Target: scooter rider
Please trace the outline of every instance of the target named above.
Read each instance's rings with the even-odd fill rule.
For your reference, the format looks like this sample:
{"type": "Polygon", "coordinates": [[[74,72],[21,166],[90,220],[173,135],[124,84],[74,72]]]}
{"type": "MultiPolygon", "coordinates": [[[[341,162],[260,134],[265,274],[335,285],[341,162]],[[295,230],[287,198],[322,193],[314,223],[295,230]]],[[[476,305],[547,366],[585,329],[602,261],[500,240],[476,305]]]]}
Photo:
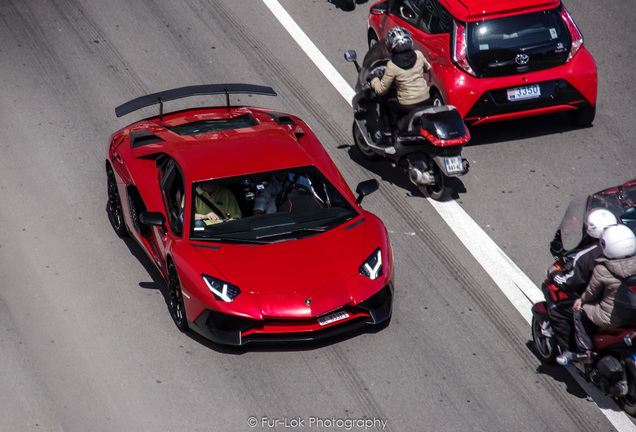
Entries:
{"type": "MultiPolygon", "coordinates": [[[[388,104],[392,115],[390,120],[384,108],[382,115],[385,130],[381,134],[389,138],[398,118],[418,108],[431,105],[430,96],[427,83],[422,73],[430,71],[431,66],[419,50],[414,50],[412,37],[408,30],[401,27],[393,27],[387,34],[385,39],[387,47],[391,53],[391,58],[388,62],[382,78],[375,76],[370,76],[370,84],[376,94],[381,96],[386,94],[395,82],[397,93],[397,101],[389,99],[388,104]]],[[[386,146],[393,143],[385,143],[386,146]]]]}
{"type": "MultiPolygon", "coordinates": [[[[605,228],[618,222],[616,216],[608,210],[603,208],[598,208],[589,212],[585,224],[585,229],[590,239],[589,243],[575,254],[569,270],[565,272],[553,265],[548,271],[548,278],[562,291],[568,294],[570,298],[578,298],[585,289],[592,275],[596,259],[601,257],[603,253],[598,241],[605,228]]],[[[573,309],[572,305],[561,305],[557,307],[549,307],[548,312],[556,340],[563,349],[565,354],[573,352],[577,349],[574,336],[573,309]]],[[[567,354],[564,358],[571,357],[567,354]]]]}

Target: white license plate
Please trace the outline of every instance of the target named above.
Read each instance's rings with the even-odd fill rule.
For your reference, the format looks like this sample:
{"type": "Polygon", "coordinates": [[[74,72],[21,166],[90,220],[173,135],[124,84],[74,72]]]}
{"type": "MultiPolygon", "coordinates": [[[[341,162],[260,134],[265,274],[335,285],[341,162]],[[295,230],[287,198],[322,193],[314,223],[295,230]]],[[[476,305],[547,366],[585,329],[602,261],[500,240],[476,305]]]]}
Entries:
{"type": "Polygon", "coordinates": [[[344,311],[340,311],[335,313],[317,318],[319,324],[322,326],[341,320],[348,318],[349,318],[349,314],[344,311]]]}
{"type": "Polygon", "coordinates": [[[533,85],[523,86],[521,87],[511,88],[507,90],[507,96],[509,101],[514,101],[531,99],[540,97],[541,93],[540,84],[535,84],[533,85]]]}
{"type": "Polygon", "coordinates": [[[448,175],[461,173],[463,172],[463,167],[462,160],[461,156],[455,156],[451,157],[446,157],[445,160],[445,164],[448,175]]]}

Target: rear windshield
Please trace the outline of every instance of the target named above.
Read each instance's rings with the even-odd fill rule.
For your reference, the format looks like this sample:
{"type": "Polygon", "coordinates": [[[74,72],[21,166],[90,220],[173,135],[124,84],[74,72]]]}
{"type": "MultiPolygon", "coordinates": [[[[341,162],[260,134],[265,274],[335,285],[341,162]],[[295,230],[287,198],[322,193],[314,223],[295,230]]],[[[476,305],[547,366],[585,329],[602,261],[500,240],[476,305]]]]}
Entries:
{"type": "Polygon", "coordinates": [[[568,31],[561,17],[558,8],[549,10],[469,23],[467,25],[467,50],[469,61],[478,76],[485,77],[511,75],[517,73],[523,73],[555,67],[564,63],[570,46],[570,39],[568,31]]]}
{"type": "Polygon", "coordinates": [[[224,119],[202,120],[197,121],[176,126],[167,126],[168,129],[182,136],[189,136],[215,132],[219,132],[229,130],[233,130],[251,127],[258,125],[257,120],[250,114],[245,114],[236,117],[224,119]]]}

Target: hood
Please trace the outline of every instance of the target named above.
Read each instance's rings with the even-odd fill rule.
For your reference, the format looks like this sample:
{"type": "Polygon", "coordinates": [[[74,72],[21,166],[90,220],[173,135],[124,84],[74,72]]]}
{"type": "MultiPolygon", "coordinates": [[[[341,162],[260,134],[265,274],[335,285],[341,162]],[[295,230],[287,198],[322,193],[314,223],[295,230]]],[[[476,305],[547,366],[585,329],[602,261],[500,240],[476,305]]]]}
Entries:
{"type": "MultiPolygon", "coordinates": [[[[270,244],[258,245],[223,244],[214,249],[199,247],[198,251],[217,269],[224,280],[238,286],[242,291],[258,294],[290,294],[308,290],[314,290],[341,282],[358,274],[358,269],[364,260],[366,222],[347,228],[341,226],[312,237],[270,244]]],[[[369,253],[375,249],[371,248],[369,253]]]]}
{"type": "Polygon", "coordinates": [[[605,266],[610,272],[613,275],[619,279],[624,279],[631,276],[636,275],[636,256],[628,257],[627,258],[610,260],[608,259],[604,259],[605,266]]]}

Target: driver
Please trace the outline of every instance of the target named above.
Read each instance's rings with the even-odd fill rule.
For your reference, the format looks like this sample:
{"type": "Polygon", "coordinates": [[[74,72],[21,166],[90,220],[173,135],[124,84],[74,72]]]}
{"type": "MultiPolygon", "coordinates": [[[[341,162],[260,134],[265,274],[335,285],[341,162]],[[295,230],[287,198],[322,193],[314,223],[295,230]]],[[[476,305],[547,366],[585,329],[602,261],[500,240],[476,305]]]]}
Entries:
{"type": "MultiPolygon", "coordinates": [[[[598,208],[589,212],[585,224],[585,230],[591,241],[574,255],[570,270],[565,272],[553,265],[548,271],[548,279],[563,292],[567,293],[570,298],[578,298],[585,289],[590,279],[596,263],[596,259],[601,257],[603,253],[598,241],[604,229],[618,222],[616,216],[609,210],[602,208],[598,208]]],[[[573,305],[560,305],[556,307],[548,307],[548,312],[557,341],[564,351],[556,360],[561,364],[568,364],[572,357],[572,353],[577,349],[575,341],[573,325],[573,305]]]]}
{"type": "MultiPolygon", "coordinates": [[[[393,100],[387,101],[392,115],[388,120],[386,112],[382,115],[385,128],[389,127],[393,129],[398,118],[407,114],[415,109],[432,105],[427,83],[422,73],[430,71],[431,66],[419,50],[414,50],[412,36],[404,27],[393,27],[387,34],[385,39],[387,47],[391,53],[391,58],[388,62],[382,78],[375,76],[371,78],[370,84],[376,94],[381,96],[386,94],[395,82],[397,93],[397,101],[393,100]]],[[[391,135],[391,130],[387,135],[386,130],[381,134],[387,137],[391,135]]],[[[389,146],[393,143],[384,143],[389,146]]]]}
{"type": "Polygon", "coordinates": [[[257,215],[265,213],[267,214],[277,212],[277,207],[276,198],[285,188],[290,187],[295,184],[306,187],[309,190],[311,190],[311,183],[307,177],[303,175],[296,175],[292,173],[278,172],[271,176],[268,184],[258,190],[254,201],[253,214],[257,215]]]}

